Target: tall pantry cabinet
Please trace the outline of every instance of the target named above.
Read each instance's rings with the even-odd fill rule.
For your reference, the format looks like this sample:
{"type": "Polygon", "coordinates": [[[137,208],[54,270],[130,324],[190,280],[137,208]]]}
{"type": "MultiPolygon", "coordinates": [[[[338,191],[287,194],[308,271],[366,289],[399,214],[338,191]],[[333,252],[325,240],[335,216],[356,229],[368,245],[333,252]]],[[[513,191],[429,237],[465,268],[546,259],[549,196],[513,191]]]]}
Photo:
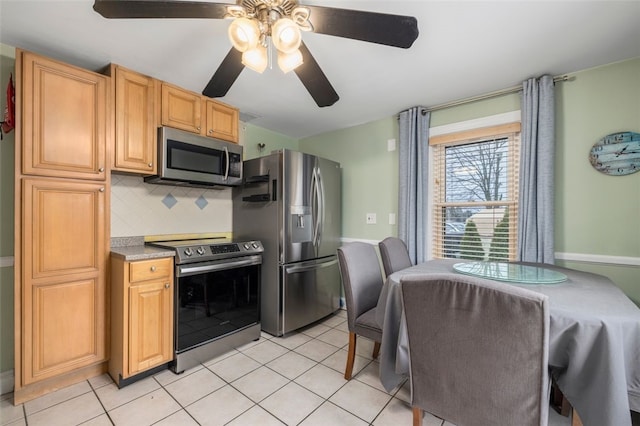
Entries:
{"type": "Polygon", "coordinates": [[[15,403],[26,401],[47,392],[104,372],[107,368],[107,304],[106,277],[109,238],[109,175],[107,149],[110,138],[110,81],[108,77],[17,49],[16,54],[16,112],[18,123],[16,128],[15,237],[15,403]]]}

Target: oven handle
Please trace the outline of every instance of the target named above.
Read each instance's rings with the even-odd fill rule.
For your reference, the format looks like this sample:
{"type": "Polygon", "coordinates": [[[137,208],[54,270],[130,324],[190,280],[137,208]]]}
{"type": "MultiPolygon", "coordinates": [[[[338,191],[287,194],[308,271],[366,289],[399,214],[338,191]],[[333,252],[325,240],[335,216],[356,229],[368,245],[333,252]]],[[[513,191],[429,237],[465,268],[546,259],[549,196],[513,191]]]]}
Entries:
{"type": "Polygon", "coordinates": [[[176,277],[183,277],[203,273],[224,270],[254,265],[258,265],[262,263],[262,256],[250,256],[244,259],[229,261],[215,261],[198,264],[194,266],[191,265],[177,266],[176,271],[176,277]]]}
{"type": "Polygon", "coordinates": [[[320,263],[316,263],[298,266],[289,267],[285,268],[287,273],[295,273],[306,272],[331,266],[335,265],[338,261],[333,259],[332,261],[320,263]]]}

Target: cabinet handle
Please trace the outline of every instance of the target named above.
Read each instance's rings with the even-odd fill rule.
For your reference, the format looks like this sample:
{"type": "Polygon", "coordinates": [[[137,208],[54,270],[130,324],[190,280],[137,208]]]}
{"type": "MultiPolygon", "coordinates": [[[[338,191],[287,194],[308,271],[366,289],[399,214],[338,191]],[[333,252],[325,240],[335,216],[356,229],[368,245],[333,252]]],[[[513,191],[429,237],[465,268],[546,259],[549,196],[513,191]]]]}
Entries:
{"type": "Polygon", "coordinates": [[[165,289],[169,289],[170,288],[170,284],[169,283],[165,283],[164,287],[165,289]]]}
{"type": "Polygon", "coordinates": [[[151,168],[153,167],[153,163],[148,163],[148,167],[151,168]]]}
{"type": "Polygon", "coordinates": [[[156,271],[156,267],[155,265],[150,267],[151,272],[155,272],[156,271]]]}
{"type": "Polygon", "coordinates": [[[102,186],[99,190],[99,192],[104,192],[105,190],[104,186],[103,188],[102,186]]]}
{"type": "Polygon", "coordinates": [[[100,172],[104,172],[105,168],[104,170],[104,167],[101,167],[97,170],[100,172]]]}
{"type": "Polygon", "coordinates": [[[208,133],[211,134],[213,133],[213,129],[209,129],[208,133]]]}
{"type": "Polygon", "coordinates": [[[200,131],[201,129],[201,127],[197,127],[197,130],[200,131]]]}

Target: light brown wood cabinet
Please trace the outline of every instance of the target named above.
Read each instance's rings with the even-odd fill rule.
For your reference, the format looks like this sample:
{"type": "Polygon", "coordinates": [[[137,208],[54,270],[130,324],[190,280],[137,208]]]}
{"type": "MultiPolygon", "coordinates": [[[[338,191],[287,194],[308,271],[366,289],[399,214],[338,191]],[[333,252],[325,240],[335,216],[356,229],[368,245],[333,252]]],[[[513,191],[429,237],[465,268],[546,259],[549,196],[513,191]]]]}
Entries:
{"type": "Polygon", "coordinates": [[[239,113],[238,109],[216,101],[206,100],[205,105],[207,121],[206,131],[206,135],[212,137],[224,140],[231,142],[238,143],[238,133],[239,113]]]}
{"type": "Polygon", "coordinates": [[[173,85],[163,82],[161,92],[161,121],[163,125],[231,142],[238,143],[238,133],[239,113],[238,109],[173,85]]]}
{"type": "Polygon", "coordinates": [[[22,52],[22,112],[22,170],[24,174],[100,180],[104,180],[106,175],[107,101],[108,78],[98,74],[27,52],[22,52]]]}
{"type": "Polygon", "coordinates": [[[105,372],[108,358],[107,333],[106,261],[108,252],[109,218],[109,172],[107,162],[107,146],[111,139],[106,120],[111,98],[108,77],[17,49],[16,65],[15,236],[15,287],[15,376],[14,403],[20,403],[54,390],[105,372]]]}
{"type": "Polygon", "coordinates": [[[117,65],[111,65],[110,74],[113,80],[114,100],[115,129],[114,134],[115,144],[112,157],[113,161],[112,169],[125,172],[148,174],[155,174],[157,169],[157,127],[156,100],[159,88],[159,81],[117,65]]]}
{"type": "Polygon", "coordinates": [[[164,258],[129,262],[119,257],[111,257],[111,316],[112,320],[111,357],[109,364],[109,372],[115,382],[120,386],[127,384],[129,379],[136,375],[169,362],[173,357],[173,258],[164,258]]]}
{"type": "Polygon", "coordinates": [[[104,252],[105,240],[104,226],[105,184],[85,181],[43,178],[24,178],[22,182],[24,199],[22,223],[24,232],[22,296],[21,302],[23,334],[22,343],[22,354],[24,361],[22,374],[23,384],[29,384],[105,360],[106,356],[106,305],[104,252]]]}

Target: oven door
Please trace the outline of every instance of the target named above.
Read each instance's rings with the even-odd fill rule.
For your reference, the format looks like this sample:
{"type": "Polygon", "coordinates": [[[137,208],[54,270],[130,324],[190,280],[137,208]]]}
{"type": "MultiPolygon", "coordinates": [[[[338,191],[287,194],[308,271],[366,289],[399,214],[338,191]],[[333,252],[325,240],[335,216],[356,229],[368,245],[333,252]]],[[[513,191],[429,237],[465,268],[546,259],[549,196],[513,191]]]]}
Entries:
{"type": "Polygon", "coordinates": [[[260,313],[260,272],[262,260],[262,255],[253,255],[229,259],[176,266],[175,337],[175,352],[178,354],[252,325],[259,323],[260,313]]]}

